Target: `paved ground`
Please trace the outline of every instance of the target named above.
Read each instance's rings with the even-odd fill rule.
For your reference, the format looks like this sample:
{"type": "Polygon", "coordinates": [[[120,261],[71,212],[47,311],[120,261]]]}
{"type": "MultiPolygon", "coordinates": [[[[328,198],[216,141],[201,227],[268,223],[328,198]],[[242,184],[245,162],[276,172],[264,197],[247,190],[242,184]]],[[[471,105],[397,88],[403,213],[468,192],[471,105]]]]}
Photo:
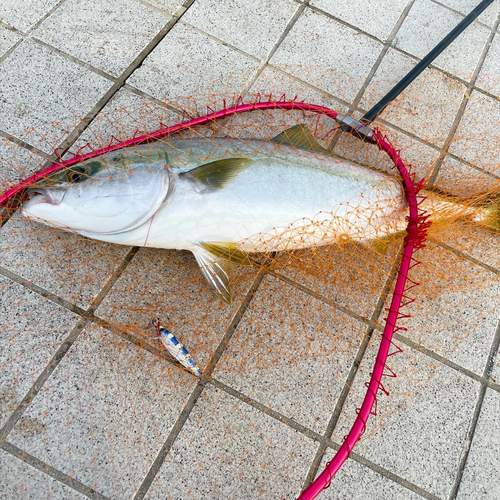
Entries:
{"type": "MultiPolygon", "coordinates": [[[[105,247],[78,240],[80,261],[61,261],[76,273],[61,284],[51,270],[28,265],[45,249],[43,241],[22,243],[22,223],[15,216],[2,230],[3,248],[24,245],[22,258],[5,250],[0,265],[2,336],[1,408],[0,483],[4,498],[224,498],[295,497],[311,471],[327,461],[349,427],[373,358],[373,347],[352,346],[328,361],[346,370],[336,379],[329,370],[322,372],[325,400],[296,397],[300,377],[285,391],[278,372],[265,381],[228,375],[221,352],[229,340],[228,353],[237,357],[246,344],[233,331],[251,327],[253,315],[266,314],[282,294],[297,294],[297,302],[313,300],[282,281],[278,285],[268,277],[247,283],[242,293],[253,300],[246,303],[241,324],[235,323],[235,310],[210,312],[221,326],[210,341],[213,362],[219,362],[211,382],[198,383],[185,373],[169,372],[177,383],[166,387],[158,383],[166,368],[153,355],[132,344],[113,351],[113,334],[96,326],[90,317],[113,318],[114,294],[124,293],[151,262],[151,252],[105,247]],[[243,459],[223,435],[229,426],[253,452],[243,459]],[[19,304],[39,313],[37,328],[48,336],[41,342],[24,316],[19,304]],[[361,358],[360,370],[346,368],[361,358]],[[86,275],[100,277],[82,285],[86,275]]],[[[282,81],[300,79],[301,92],[311,99],[354,112],[367,108],[475,6],[478,0],[390,0],[347,2],[332,0],[293,1],[194,0],[181,3],[176,0],[0,0],[0,134],[24,147],[36,146],[43,162],[57,145],[71,146],[85,127],[69,130],[67,136],[22,136],[22,131],[74,115],[95,117],[101,110],[207,91],[224,92],[229,78],[231,90],[259,91],[277,76],[282,81]],[[324,77],[326,66],[338,71],[335,78],[324,77]]],[[[320,498],[469,499],[500,499],[500,389],[497,366],[499,301],[497,242],[486,237],[472,244],[464,257],[482,286],[462,293],[458,314],[453,297],[421,309],[407,334],[397,339],[410,355],[394,363],[403,389],[418,373],[423,379],[432,372],[431,381],[414,392],[373,437],[360,443],[351,459],[320,498]],[[454,329],[454,314],[464,315],[477,326],[455,349],[447,348],[447,332],[454,329]],[[412,358],[413,370],[405,379],[408,359],[412,358]],[[450,314],[437,321],[436,309],[450,314]]],[[[403,105],[383,117],[418,169],[426,172],[437,185],[468,170],[467,156],[480,165],[495,144],[486,134],[500,122],[500,1],[496,1],[425,75],[426,80],[414,97],[429,104],[418,109],[403,105]],[[491,141],[487,154],[470,143],[452,142],[449,155],[444,155],[456,130],[491,141]],[[482,115],[482,122],[467,118],[482,115]]],[[[343,316],[342,325],[362,331],[373,324],[378,297],[368,297],[356,314],[343,316]]],[[[183,254],[171,258],[169,275],[178,284],[194,269],[183,254]]],[[[159,296],[171,282],[158,280],[150,294],[159,296]]],[[[444,259],[453,259],[452,250],[440,248],[435,253],[444,259]]],[[[324,310],[310,321],[328,321],[324,310]]],[[[8,152],[0,151],[4,165],[9,165],[8,152]]],[[[456,183],[457,192],[468,188],[456,183]]]]}

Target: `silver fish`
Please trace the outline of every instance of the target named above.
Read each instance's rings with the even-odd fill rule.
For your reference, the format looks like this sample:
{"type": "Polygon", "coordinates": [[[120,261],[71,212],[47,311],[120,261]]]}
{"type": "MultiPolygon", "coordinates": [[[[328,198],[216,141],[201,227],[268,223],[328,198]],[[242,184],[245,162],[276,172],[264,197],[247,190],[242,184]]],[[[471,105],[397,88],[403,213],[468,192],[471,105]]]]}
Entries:
{"type": "Polygon", "coordinates": [[[249,140],[245,142],[231,138],[209,139],[175,139],[108,153],[67,168],[42,181],[28,192],[31,199],[23,205],[22,212],[28,218],[98,240],[126,245],[191,250],[207,279],[226,301],[230,302],[229,270],[231,262],[250,264],[249,253],[306,248],[351,239],[365,241],[383,237],[403,229],[406,203],[400,183],[394,178],[334,156],[320,145],[303,125],[297,125],[270,140],[249,140]]]}

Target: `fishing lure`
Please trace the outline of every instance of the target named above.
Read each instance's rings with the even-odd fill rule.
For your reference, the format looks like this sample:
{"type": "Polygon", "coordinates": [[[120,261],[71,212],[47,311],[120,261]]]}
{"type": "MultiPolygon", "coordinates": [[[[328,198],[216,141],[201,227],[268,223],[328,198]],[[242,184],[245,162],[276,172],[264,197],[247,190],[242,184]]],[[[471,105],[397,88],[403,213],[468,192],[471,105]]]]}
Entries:
{"type": "Polygon", "coordinates": [[[166,328],[161,323],[159,319],[152,319],[152,323],[155,327],[157,331],[159,339],[173,357],[180,362],[183,366],[191,371],[195,375],[199,377],[203,375],[198,366],[182,343],[166,328]]]}

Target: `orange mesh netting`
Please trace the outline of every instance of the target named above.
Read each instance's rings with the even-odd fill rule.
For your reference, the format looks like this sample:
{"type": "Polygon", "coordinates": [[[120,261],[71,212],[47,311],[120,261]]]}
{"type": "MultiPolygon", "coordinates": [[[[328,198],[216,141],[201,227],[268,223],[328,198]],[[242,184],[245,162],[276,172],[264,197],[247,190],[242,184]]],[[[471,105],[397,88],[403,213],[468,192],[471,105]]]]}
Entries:
{"type": "MultiPolygon", "coordinates": [[[[310,218],[309,214],[236,241],[204,247],[226,263],[231,299],[215,290],[190,251],[147,247],[155,238],[149,230],[143,244],[117,244],[80,235],[70,227],[57,228],[24,217],[18,206],[34,195],[21,189],[3,205],[0,247],[0,285],[2,292],[2,446],[23,459],[48,464],[48,474],[88,496],[176,498],[294,498],[323,466],[321,450],[342,444],[366,392],[402,258],[409,212],[401,176],[385,151],[341,130],[332,116],[303,109],[286,109],[287,102],[312,102],[310,95],[278,94],[277,98],[264,95],[199,97],[121,107],[119,97],[90,124],[77,141],[54,162],[51,149],[81,122],[79,118],[43,125],[0,143],[2,192],[6,193],[32,174],[51,165],[54,173],[25,187],[52,189],[79,176],[73,187],[87,183],[97,189],[116,176],[110,155],[103,161],[92,152],[115,144],[120,155],[138,148],[142,163],[155,163],[158,147],[181,173],[231,158],[243,172],[248,158],[289,162],[290,155],[313,164],[304,178],[330,174],[332,160],[384,177],[369,196],[363,193],[310,218]],[[153,139],[154,132],[233,106],[278,100],[278,106],[222,117],[153,139]],[[170,355],[151,322],[156,317],[183,344],[203,374],[199,379],[170,355]],[[99,175],[75,168],[86,155],[103,163],[99,175]],[[145,135],[149,139],[141,146],[121,144],[145,135]],[[206,462],[217,462],[220,475],[205,471],[206,462]],[[53,168],[64,161],[72,162],[73,167],[53,168]]],[[[384,142],[385,133],[412,166],[419,195],[420,219],[413,220],[418,251],[412,260],[387,367],[362,442],[376,442],[405,416],[405,406],[428,385],[439,383],[443,358],[475,372],[485,359],[470,361],[471,344],[487,345],[498,314],[498,163],[498,102],[487,117],[474,95],[445,155],[439,155],[446,114],[423,107],[414,86],[386,111],[377,139],[384,142]],[[425,131],[426,144],[407,131],[408,117],[425,131]],[[432,363],[422,363],[421,349],[432,353],[432,363]],[[428,242],[420,249],[425,229],[428,242]]],[[[139,182],[142,174],[124,160],[120,173],[139,182]]],[[[317,96],[315,103],[346,112],[342,106],[317,96]]],[[[205,171],[199,171],[192,184],[206,182],[205,171]]],[[[238,183],[225,176],[220,190],[238,183]]],[[[196,194],[204,197],[205,184],[196,194]]]]}

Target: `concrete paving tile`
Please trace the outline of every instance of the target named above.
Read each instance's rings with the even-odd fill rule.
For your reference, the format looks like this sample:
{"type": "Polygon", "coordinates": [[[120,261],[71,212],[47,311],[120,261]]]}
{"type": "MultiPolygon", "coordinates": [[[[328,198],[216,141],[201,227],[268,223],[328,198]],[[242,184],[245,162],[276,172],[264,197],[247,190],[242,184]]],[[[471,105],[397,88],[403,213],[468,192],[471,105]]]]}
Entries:
{"type": "Polygon", "coordinates": [[[407,0],[385,0],[374,2],[367,0],[358,0],[354,6],[351,2],[331,0],[311,0],[311,4],[356,27],[375,36],[381,40],[386,41],[407,3],[407,0]]]}
{"type": "MultiPolygon", "coordinates": [[[[440,146],[447,137],[465,93],[465,86],[437,70],[427,69],[394,101],[384,110],[381,117],[385,120],[418,137],[433,144],[440,146]]],[[[360,105],[363,109],[368,110],[377,102],[416,65],[416,61],[402,54],[390,49],[382,61],[364,95],[360,105]]]]}
{"type": "MultiPolygon", "coordinates": [[[[390,391],[389,398],[378,392],[377,417],[371,416],[365,434],[354,450],[362,456],[437,496],[447,497],[454,482],[462,450],[479,391],[479,384],[472,379],[406,346],[402,346],[405,352],[389,357],[388,365],[396,374],[397,378],[383,377],[384,388],[390,391]]],[[[341,417],[333,435],[334,440],[339,441],[348,433],[356,414],[354,409],[360,406],[366,390],[364,383],[369,380],[380,338],[376,334],[363,360],[343,409],[341,417]]]]}
{"type": "Polygon", "coordinates": [[[290,258],[291,263],[278,270],[280,274],[285,276],[321,295],[332,302],[366,318],[370,318],[373,313],[393,265],[398,256],[401,240],[390,244],[386,253],[379,253],[371,246],[353,242],[297,252],[290,258]],[[294,264],[294,259],[299,259],[300,264],[294,264]],[[338,287],[339,281],[343,285],[338,287]]]}
{"type": "Polygon", "coordinates": [[[153,483],[146,497],[150,499],[171,498],[175,499],[200,498],[224,499],[275,498],[295,498],[298,494],[316,449],[314,442],[285,425],[211,386],[207,386],[194,408],[153,483]]]}
{"type": "MultiPolygon", "coordinates": [[[[0,276],[0,365],[3,369],[0,373],[0,426],[1,428],[25,396],[51,358],[77,322],[79,318],[74,314],[18,284],[0,276]]],[[[35,420],[31,421],[22,417],[27,425],[35,431],[42,425],[35,420]]]]}
{"type": "Polygon", "coordinates": [[[174,367],[169,363],[95,326],[88,326],[83,332],[49,379],[44,389],[27,410],[25,416],[43,422],[43,430],[35,434],[20,423],[10,432],[9,441],[52,466],[111,498],[129,498],[139,486],[178,417],[196,382],[195,377],[174,367]]]}
{"type": "Polygon", "coordinates": [[[235,268],[232,273],[233,303],[228,305],[214,292],[203,276],[191,252],[171,251],[160,249],[140,249],[95,313],[100,317],[118,325],[141,340],[163,350],[151,325],[151,319],[158,317],[169,326],[174,334],[186,347],[203,371],[230,323],[233,316],[247,292],[252,280],[259,270],[253,268],[235,268]]]}
{"type": "Polygon", "coordinates": [[[497,32],[494,37],[477,80],[476,82],[476,86],[496,95],[500,97],[500,66],[498,62],[500,59],[500,33],[497,32]]]}
{"type": "MultiPolygon", "coordinates": [[[[448,9],[429,0],[416,0],[396,36],[394,46],[414,55],[423,58],[431,50],[462,20],[462,16],[448,9]]],[[[433,65],[465,80],[470,80],[481,55],[490,33],[489,29],[477,23],[473,23],[434,61],[433,65]]]]}
{"type": "Polygon", "coordinates": [[[437,188],[455,196],[462,197],[478,196],[482,194],[490,192],[498,183],[498,179],[487,173],[468,165],[449,156],[446,156],[439,169],[434,185],[437,188]]]}
{"type": "Polygon", "coordinates": [[[252,74],[259,63],[185,25],[177,24],[131,76],[126,82],[160,99],[192,95],[208,95],[213,93],[220,94],[239,92],[247,80],[252,74]]]}
{"type": "Polygon", "coordinates": [[[214,377],[248,396],[320,433],[325,431],[366,329],[365,325],[269,275],[261,284],[233,338],[216,369],[214,377]]]}
{"type": "Polygon", "coordinates": [[[500,270],[500,240],[499,233],[477,225],[473,225],[466,221],[462,222],[458,221],[455,223],[440,227],[438,227],[438,231],[432,232],[432,225],[430,236],[435,240],[443,243],[496,269],[500,270]]]}
{"type": "MultiPolygon", "coordinates": [[[[400,500],[421,500],[422,497],[389,479],[349,458],[331,481],[331,487],[323,491],[321,495],[326,500],[364,500],[368,498],[371,500],[385,500],[389,498],[400,500]]],[[[333,450],[328,449],[324,457],[318,470],[318,475],[330,460],[332,460],[335,454],[333,450]]]]}
{"type": "Polygon", "coordinates": [[[91,0],[67,0],[35,30],[34,36],[53,46],[66,52],[116,77],[124,71],[139,53],[170,19],[165,15],[153,8],[134,0],[104,0],[97,3],[91,0]]]}
{"type": "Polygon", "coordinates": [[[46,160],[34,153],[19,146],[13,142],[7,139],[0,139],[0,193],[6,190],[16,184],[21,180],[31,175],[36,171],[41,169],[44,165],[46,160]]]}
{"type": "Polygon", "coordinates": [[[27,0],[21,3],[14,1],[3,1],[0,5],[0,19],[5,23],[22,31],[26,31],[31,27],[45,15],[47,14],[49,10],[55,6],[60,0],[27,0]]]}
{"type": "MultiPolygon", "coordinates": [[[[81,147],[80,155],[90,151],[89,146],[95,150],[107,146],[113,141],[113,143],[126,141],[136,136],[144,135],[149,132],[153,132],[161,128],[181,121],[181,116],[171,111],[164,106],[134,93],[126,89],[120,89],[99,113],[86,130],[82,133],[69,150],[72,153],[77,154],[81,147]]],[[[73,156],[68,153],[66,157],[73,156]]]]}
{"type": "Polygon", "coordinates": [[[2,56],[22,38],[21,35],[2,26],[0,26],[0,57],[2,56]]]}
{"type": "MultiPolygon", "coordinates": [[[[475,0],[440,0],[440,3],[444,4],[451,8],[451,9],[456,10],[464,15],[468,15],[474,8],[478,6],[478,2],[475,0]]],[[[478,22],[483,23],[492,28],[497,18],[500,7],[500,2],[496,0],[478,17],[478,22]]]]}
{"type": "Polygon", "coordinates": [[[80,500],[86,500],[86,496],[72,489],[15,457],[10,455],[4,451],[0,449],[0,488],[2,492],[2,496],[7,500],[13,499],[26,500],[37,500],[43,497],[55,500],[67,500],[71,499],[80,500]]]}
{"type": "Polygon", "coordinates": [[[1,266],[83,308],[87,308],[122,261],[130,247],[104,243],[79,236],[75,233],[67,232],[25,219],[19,212],[0,229],[0,266],[1,266]]]}
{"type": "Polygon", "coordinates": [[[270,3],[265,0],[260,0],[249,2],[242,0],[197,0],[181,19],[186,22],[242,50],[256,57],[261,58],[265,57],[277,41],[289,21],[299,6],[292,0],[278,0],[270,3]]]}
{"type": "Polygon", "coordinates": [[[482,376],[487,361],[492,341],[497,328],[500,309],[498,298],[500,291],[500,278],[493,273],[429,242],[425,250],[418,253],[415,257],[423,263],[416,267],[410,277],[421,284],[410,295],[418,300],[405,308],[405,314],[410,314],[411,318],[405,320],[405,326],[409,328],[403,335],[454,362],[482,376]],[[442,285],[446,279],[446,291],[442,285]]]}
{"type": "Polygon", "coordinates": [[[500,477],[498,473],[500,466],[500,456],[498,452],[500,448],[500,393],[487,388],[480,415],[458,493],[456,499],[463,500],[500,499],[500,477]]]}
{"type": "Polygon", "coordinates": [[[271,64],[307,82],[348,102],[353,100],[369,73],[382,49],[382,44],[362,34],[310,9],[306,9],[299,18],[273,56],[270,61],[271,64]]]}
{"type": "Polygon", "coordinates": [[[498,160],[498,151],[500,147],[500,102],[496,100],[478,92],[473,92],[471,96],[450,147],[450,152],[480,168],[497,175],[500,173],[500,168],[498,160]]]}
{"type": "Polygon", "coordinates": [[[80,120],[74,115],[84,116],[111,86],[112,82],[92,72],[30,40],[25,40],[0,65],[0,129],[12,134],[49,153],[58,145],[68,132],[72,130],[80,120]]]}

